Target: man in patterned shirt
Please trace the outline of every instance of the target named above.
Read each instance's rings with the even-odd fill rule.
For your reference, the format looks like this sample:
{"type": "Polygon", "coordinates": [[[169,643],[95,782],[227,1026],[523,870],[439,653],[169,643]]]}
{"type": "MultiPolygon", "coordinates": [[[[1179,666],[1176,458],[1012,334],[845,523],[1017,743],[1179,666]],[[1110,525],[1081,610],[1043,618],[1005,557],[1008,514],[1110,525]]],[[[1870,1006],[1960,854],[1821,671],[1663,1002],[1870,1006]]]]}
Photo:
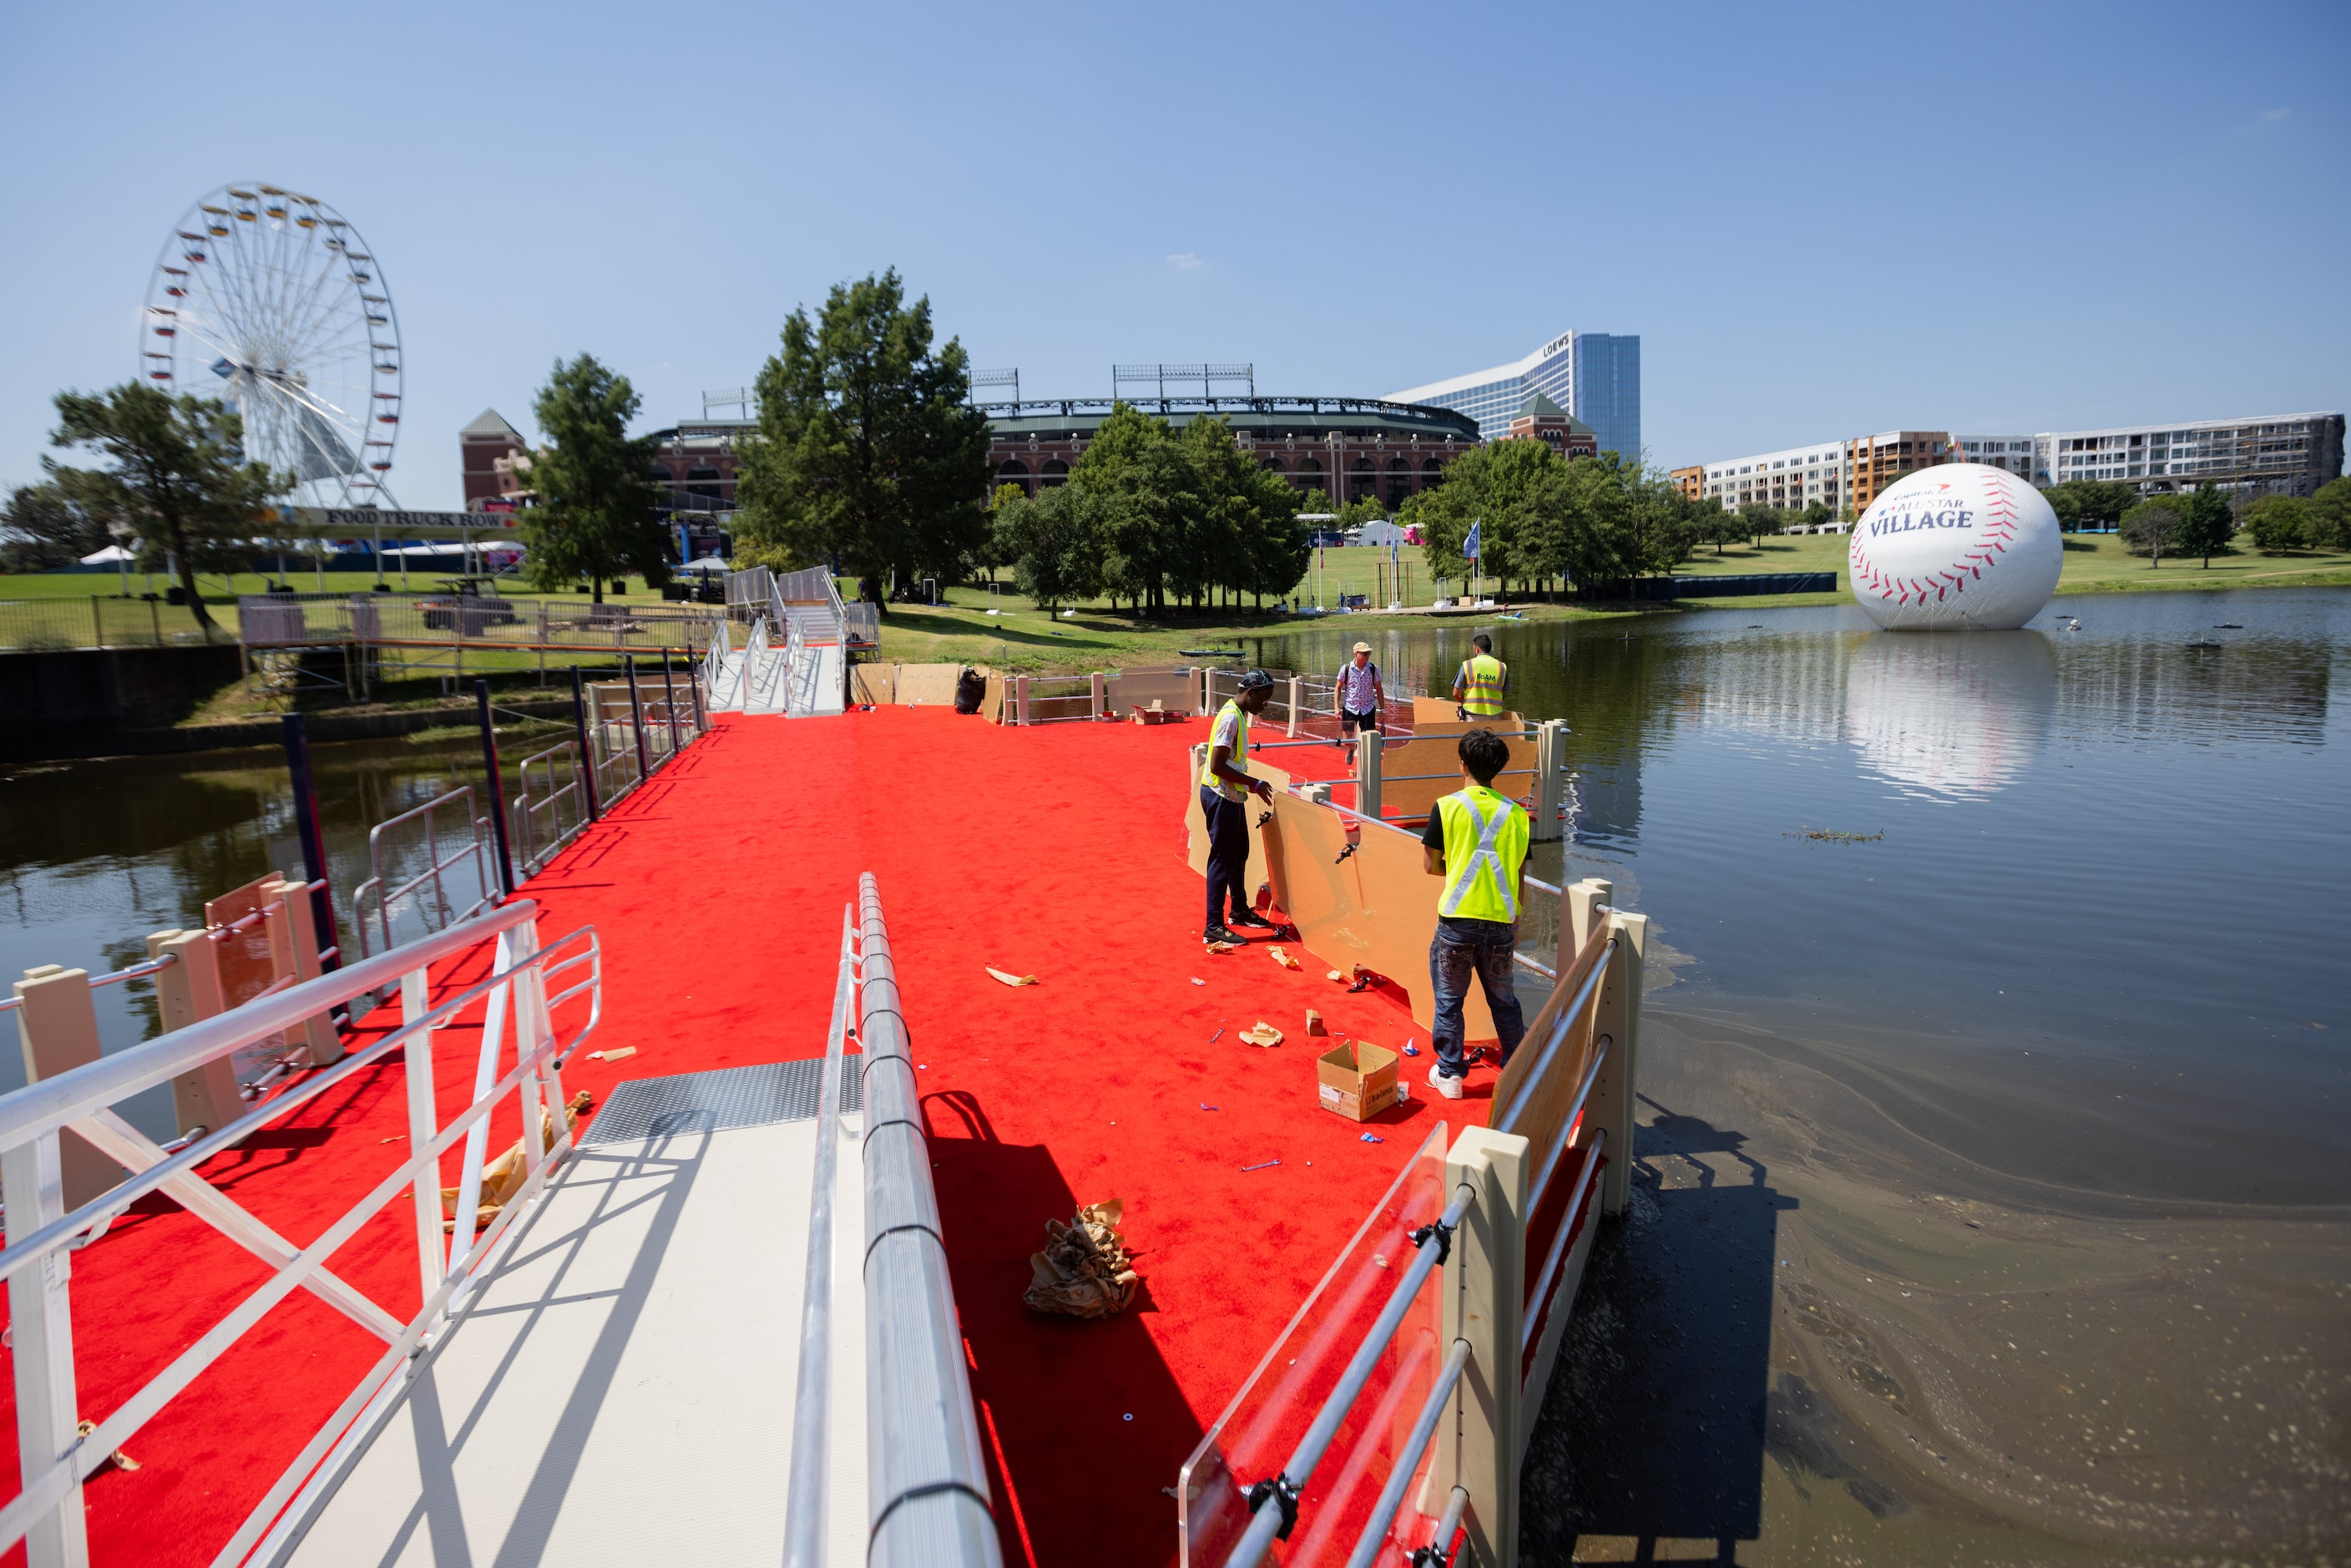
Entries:
{"type": "Polygon", "coordinates": [[[1380,734],[1380,718],[1384,690],[1378,667],[1370,661],[1371,645],[1361,641],[1354,645],[1349,663],[1341,668],[1336,685],[1340,726],[1348,762],[1352,765],[1355,752],[1351,738],[1359,731],[1376,736],[1380,734]]]}
{"type": "Polygon", "coordinates": [[[1226,703],[1214,720],[1207,760],[1197,785],[1210,847],[1206,872],[1207,903],[1204,943],[1239,942],[1230,926],[1269,927],[1273,924],[1254,912],[1245,881],[1249,848],[1247,816],[1249,795],[1270,801],[1271,785],[1245,772],[1249,719],[1263,711],[1274,694],[1274,681],[1263,669],[1251,669],[1239,677],[1238,695],[1226,703]]]}

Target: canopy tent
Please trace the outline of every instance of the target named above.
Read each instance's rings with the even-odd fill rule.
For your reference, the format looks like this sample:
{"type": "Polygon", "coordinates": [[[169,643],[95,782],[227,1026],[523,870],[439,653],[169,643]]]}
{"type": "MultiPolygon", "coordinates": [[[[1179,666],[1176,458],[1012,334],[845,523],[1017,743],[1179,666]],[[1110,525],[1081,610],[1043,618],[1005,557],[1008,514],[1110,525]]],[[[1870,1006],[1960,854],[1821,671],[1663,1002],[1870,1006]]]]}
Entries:
{"type": "Polygon", "coordinates": [[[403,547],[388,548],[381,552],[388,557],[435,557],[471,554],[519,557],[525,553],[525,546],[517,541],[486,540],[468,545],[456,542],[421,543],[403,547]]]}
{"type": "Polygon", "coordinates": [[[708,556],[685,564],[680,568],[680,571],[700,573],[726,573],[734,570],[730,561],[717,556],[708,556]]]}
{"type": "Polygon", "coordinates": [[[90,566],[135,562],[138,559],[136,553],[119,545],[112,545],[80,558],[80,564],[90,566]]]}

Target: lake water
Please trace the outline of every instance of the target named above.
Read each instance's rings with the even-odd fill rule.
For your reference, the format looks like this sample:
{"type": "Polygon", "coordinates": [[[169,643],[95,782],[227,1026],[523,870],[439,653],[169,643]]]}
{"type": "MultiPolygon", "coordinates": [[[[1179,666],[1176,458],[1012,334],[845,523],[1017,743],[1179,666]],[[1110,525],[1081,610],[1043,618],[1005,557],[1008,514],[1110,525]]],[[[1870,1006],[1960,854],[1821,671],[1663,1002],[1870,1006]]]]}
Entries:
{"type": "MultiPolygon", "coordinates": [[[[1577,782],[1576,837],[1536,862],[1543,875],[1610,877],[1622,904],[1648,913],[1668,973],[1646,998],[1641,1207],[1594,1264],[1592,1304],[1531,1463],[1565,1500],[1529,1538],[1562,1552],[1589,1537],[1743,1542],[1737,1562],[2297,1560],[2351,1542],[2351,718],[2331,698],[2351,649],[2351,593],[2258,591],[2062,598],[2026,631],[1969,636],[1879,633],[1851,608],[1656,614],[1574,623],[1441,623],[1369,635],[1380,664],[1446,691],[1476,629],[1490,630],[1526,716],[1567,719],[1577,782]]],[[[1341,629],[1260,645],[1266,664],[1327,672],[1358,634],[1341,629]]]]}
{"type": "MultiPolygon", "coordinates": [[[[2062,599],[2028,631],[1969,636],[1876,634],[1850,609],[1711,612],[1492,627],[1522,712],[1572,724],[1575,839],[1538,852],[1544,876],[1604,876],[1654,922],[1633,1214],[1604,1236],[1528,1469],[1529,1561],[1620,1553],[1749,1563],[2309,1561],[2351,1549],[2351,736],[2334,694],[2351,646],[2351,593],[2287,590],[2062,599]]],[[[281,758],[262,751],[0,768],[0,967],[127,965],[148,930],[198,922],[204,899],[298,861],[281,758]]],[[[319,798],[339,888],[367,875],[366,827],[480,774],[473,740],[319,747],[319,798]]],[[[1382,665],[1446,690],[1477,625],[1450,621],[1369,632],[1382,665]]],[[[1266,664],[1327,672],[1359,633],[1347,625],[1258,646],[1266,664]]],[[[152,992],[137,982],[99,993],[101,1034],[111,1051],[152,1030],[152,992]]],[[[161,1092],[131,1113],[151,1133],[171,1131],[161,1092]]],[[[22,1082],[15,1053],[0,1053],[0,1090],[22,1082]]]]}

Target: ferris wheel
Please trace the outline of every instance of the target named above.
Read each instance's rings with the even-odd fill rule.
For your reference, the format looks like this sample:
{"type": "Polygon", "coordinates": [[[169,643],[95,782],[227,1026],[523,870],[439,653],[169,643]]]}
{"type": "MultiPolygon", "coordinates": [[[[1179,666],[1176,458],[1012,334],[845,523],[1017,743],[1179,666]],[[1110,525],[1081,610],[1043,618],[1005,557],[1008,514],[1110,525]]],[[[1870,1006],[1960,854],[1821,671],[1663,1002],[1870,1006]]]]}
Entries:
{"type": "Polygon", "coordinates": [[[295,504],[336,507],[393,505],[387,486],[400,423],[402,366],[396,317],[380,266],[352,225],[322,201],[273,185],[256,183],[219,187],[189,208],[162,247],[141,324],[141,377],[165,392],[217,397],[242,415],[246,456],[296,478],[295,504]]]}

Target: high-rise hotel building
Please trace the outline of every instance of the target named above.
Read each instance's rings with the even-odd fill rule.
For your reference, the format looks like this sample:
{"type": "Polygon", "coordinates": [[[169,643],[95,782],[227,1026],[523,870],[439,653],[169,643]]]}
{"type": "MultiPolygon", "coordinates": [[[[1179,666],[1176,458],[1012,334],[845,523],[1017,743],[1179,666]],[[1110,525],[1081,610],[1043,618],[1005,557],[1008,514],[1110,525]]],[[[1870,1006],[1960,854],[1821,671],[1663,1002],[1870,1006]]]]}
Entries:
{"type": "Polygon", "coordinates": [[[1642,452],[1640,406],[1640,340],[1639,336],[1569,331],[1560,335],[1517,361],[1386,394],[1384,401],[1444,407],[1469,414],[1478,421],[1480,436],[1489,440],[1502,438],[1531,394],[1540,393],[1593,431],[1602,451],[1616,451],[1629,462],[1638,462],[1642,452]]]}

